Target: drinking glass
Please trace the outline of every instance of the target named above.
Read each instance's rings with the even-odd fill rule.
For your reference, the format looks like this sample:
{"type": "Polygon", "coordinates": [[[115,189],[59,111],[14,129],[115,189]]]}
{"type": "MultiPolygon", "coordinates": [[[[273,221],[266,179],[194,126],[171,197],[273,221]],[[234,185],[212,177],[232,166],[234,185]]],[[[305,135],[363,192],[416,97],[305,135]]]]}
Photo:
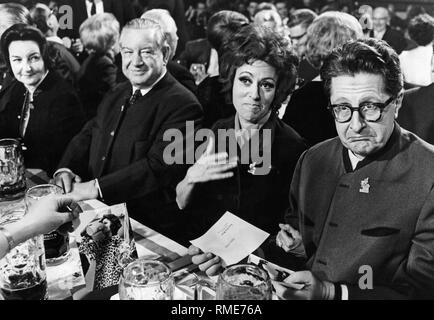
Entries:
{"type": "Polygon", "coordinates": [[[20,142],[15,139],[0,139],[0,200],[13,200],[23,196],[26,187],[25,172],[24,161],[20,142]]]}
{"type": "Polygon", "coordinates": [[[174,281],[172,273],[169,267],[162,262],[155,260],[148,260],[143,258],[139,258],[128,265],[123,271],[119,284],[119,296],[120,300],[173,300],[174,285],[174,281]]]}
{"type": "MultiPolygon", "coordinates": [[[[40,235],[26,241],[15,247],[0,260],[0,295],[6,300],[43,300],[47,298],[46,263],[43,244],[43,236],[40,235]]],[[[14,221],[7,221],[3,226],[14,221]]]]}
{"type": "MultiPolygon", "coordinates": [[[[67,260],[69,255],[69,234],[65,231],[60,232],[58,229],[54,231],[44,235],[45,256],[48,264],[59,264],[67,260]]],[[[63,194],[62,188],[56,185],[50,184],[43,184],[45,185],[40,185],[30,188],[26,193],[25,200],[27,208],[40,199],[51,194],[63,194]]]]}
{"type": "Polygon", "coordinates": [[[255,265],[245,264],[238,265],[234,265],[229,267],[221,273],[217,281],[216,294],[216,300],[271,300],[272,294],[272,288],[271,281],[267,272],[255,265]]]}

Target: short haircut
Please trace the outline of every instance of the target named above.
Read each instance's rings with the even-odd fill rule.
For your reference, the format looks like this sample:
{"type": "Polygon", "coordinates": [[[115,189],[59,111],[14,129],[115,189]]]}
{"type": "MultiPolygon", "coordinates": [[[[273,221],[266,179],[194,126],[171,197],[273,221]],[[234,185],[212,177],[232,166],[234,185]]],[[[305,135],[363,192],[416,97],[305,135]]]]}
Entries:
{"type": "Polygon", "coordinates": [[[1,33],[10,27],[15,24],[27,24],[31,26],[32,22],[29,10],[21,4],[9,2],[9,3],[0,4],[0,37],[1,33]]]}
{"type": "Polygon", "coordinates": [[[425,46],[431,43],[434,39],[434,18],[427,14],[420,14],[412,19],[409,24],[408,28],[408,32],[411,39],[415,41],[419,46],[425,46]]]}
{"type": "Polygon", "coordinates": [[[1,38],[0,43],[1,52],[5,60],[7,66],[10,72],[12,73],[9,54],[9,48],[10,44],[14,41],[32,41],[36,42],[40,50],[41,55],[43,60],[45,64],[46,69],[50,69],[53,63],[50,59],[46,40],[44,36],[39,29],[33,27],[26,24],[15,24],[4,32],[1,38]]]}
{"type": "Polygon", "coordinates": [[[158,49],[162,49],[166,46],[168,46],[166,35],[163,29],[158,22],[152,19],[147,18],[145,19],[141,18],[137,18],[128,22],[123,28],[121,34],[121,40],[123,34],[125,30],[154,30],[156,38],[156,44],[158,49]]]}
{"type": "Polygon", "coordinates": [[[372,38],[349,42],[334,50],[325,60],[321,70],[321,77],[324,82],[324,86],[326,93],[330,95],[331,83],[332,78],[344,75],[354,76],[359,73],[364,73],[382,75],[384,82],[384,88],[386,93],[393,97],[397,97],[403,88],[403,78],[400,66],[399,58],[397,54],[385,41],[372,38]]]}
{"type": "Polygon", "coordinates": [[[212,47],[219,52],[222,46],[232,35],[238,31],[241,26],[249,23],[249,19],[242,14],[238,12],[227,10],[222,10],[212,15],[209,20],[207,26],[207,38],[212,47]]]}
{"type": "Polygon", "coordinates": [[[259,11],[266,10],[272,10],[277,12],[277,9],[274,4],[267,2],[260,2],[256,8],[255,13],[255,14],[259,12],[259,11]]]}
{"type": "Polygon", "coordinates": [[[51,11],[48,6],[44,4],[38,3],[35,7],[31,9],[31,12],[30,12],[33,23],[43,34],[46,34],[49,30],[48,21],[50,17],[51,13],[51,11]]]}
{"type": "Polygon", "coordinates": [[[306,50],[306,58],[315,68],[320,69],[323,60],[329,55],[332,50],[348,41],[362,38],[363,34],[362,27],[356,18],[346,13],[334,11],[328,11],[318,16],[309,27],[307,31],[306,50]]]}
{"type": "Polygon", "coordinates": [[[309,9],[298,9],[293,12],[290,16],[287,24],[289,28],[299,25],[303,26],[302,27],[307,29],[318,15],[313,11],[309,9]]]}
{"type": "Polygon", "coordinates": [[[223,92],[226,93],[227,101],[232,101],[232,91],[236,70],[245,64],[251,64],[256,61],[263,61],[275,68],[277,75],[276,91],[272,106],[273,111],[277,111],[280,107],[282,103],[292,91],[295,85],[298,63],[298,59],[294,52],[290,49],[287,39],[281,35],[267,28],[260,26],[249,24],[242,27],[230,40],[224,48],[224,52],[221,59],[220,68],[220,78],[223,85],[223,92]]]}
{"type": "Polygon", "coordinates": [[[167,40],[171,50],[171,59],[174,56],[177,48],[178,41],[177,28],[175,20],[173,19],[168,10],[164,9],[152,9],[143,13],[141,17],[145,19],[148,18],[153,20],[160,24],[163,30],[166,35],[167,40]]]}
{"type": "Polygon", "coordinates": [[[119,31],[120,27],[119,23],[113,14],[109,13],[100,13],[92,16],[86,19],[81,25],[79,31],[81,40],[85,48],[90,51],[99,54],[107,53],[119,40],[119,31]]]}

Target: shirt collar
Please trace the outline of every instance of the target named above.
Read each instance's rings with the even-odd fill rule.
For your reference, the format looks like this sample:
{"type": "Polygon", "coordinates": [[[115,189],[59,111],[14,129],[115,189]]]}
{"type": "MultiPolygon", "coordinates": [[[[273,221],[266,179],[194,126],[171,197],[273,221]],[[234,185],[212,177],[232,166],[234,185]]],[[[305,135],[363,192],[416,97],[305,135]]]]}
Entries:
{"type": "MultiPolygon", "coordinates": [[[[146,95],[149,91],[151,91],[154,86],[166,75],[167,71],[167,68],[154,83],[149,87],[144,89],[140,89],[142,96],[146,95]]],[[[132,87],[132,91],[133,93],[139,88],[133,85],[132,87]]]]}
{"type": "Polygon", "coordinates": [[[49,72],[48,69],[46,73],[44,76],[43,76],[41,80],[37,85],[33,91],[32,91],[27,88],[26,88],[29,93],[30,102],[32,102],[36,91],[38,91],[38,88],[45,79],[47,76],[49,72]]]}

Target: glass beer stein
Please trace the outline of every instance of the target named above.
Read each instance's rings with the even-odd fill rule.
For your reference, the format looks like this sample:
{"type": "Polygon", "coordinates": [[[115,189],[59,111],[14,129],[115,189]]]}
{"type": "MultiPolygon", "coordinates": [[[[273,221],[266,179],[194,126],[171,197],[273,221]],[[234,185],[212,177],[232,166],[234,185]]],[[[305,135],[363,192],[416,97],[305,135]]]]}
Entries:
{"type": "Polygon", "coordinates": [[[268,273],[255,265],[243,264],[235,265],[229,267],[220,274],[217,282],[216,293],[216,300],[271,300],[272,296],[272,285],[268,273]]]}
{"type": "MultiPolygon", "coordinates": [[[[52,232],[44,235],[45,256],[48,264],[60,264],[68,259],[69,251],[69,236],[67,232],[61,232],[57,230],[52,232]]],[[[27,208],[31,206],[35,202],[41,198],[48,195],[53,194],[63,194],[63,190],[59,186],[51,184],[45,184],[43,185],[39,185],[28,189],[25,196],[25,200],[27,208]]]]}
{"type": "Polygon", "coordinates": [[[174,284],[174,279],[171,271],[167,265],[159,261],[141,258],[129,264],[123,271],[119,284],[119,296],[120,300],[173,300],[174,284]]]}
{"type": "Polygon", "coordinates": [[[0,201],[11,200],[17,199],[23,196],[26,188],[25,172],[24,161],[21,148],[21,145],[19,141],[15,139],[0,139],[0,201]]]}
{"type": "MultiPolygon", "coordinates": [[[[26,241],[15,247],[0,260],[0,296],[5,300],[47,300],[46,262],[44,254],[43,237],[44,236],[40,235],[26,241]]],[[[11,220],[6,223],[11,223],[11,220]]]]}

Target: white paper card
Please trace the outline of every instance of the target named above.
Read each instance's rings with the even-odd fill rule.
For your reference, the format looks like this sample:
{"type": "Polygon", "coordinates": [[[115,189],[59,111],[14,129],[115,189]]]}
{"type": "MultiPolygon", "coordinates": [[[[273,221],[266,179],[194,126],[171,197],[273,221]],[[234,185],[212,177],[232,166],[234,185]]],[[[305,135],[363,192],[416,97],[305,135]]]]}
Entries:
{"type": "Polygon", "coordinates": [[[226,212],[204,235],[190,242],[204,252],[210,252],[220,257],[223,262],[223,266],[231,265],[239,262],[255,250],[268,238],[269,234],[236,216],[230,212],[226,212]]]}

